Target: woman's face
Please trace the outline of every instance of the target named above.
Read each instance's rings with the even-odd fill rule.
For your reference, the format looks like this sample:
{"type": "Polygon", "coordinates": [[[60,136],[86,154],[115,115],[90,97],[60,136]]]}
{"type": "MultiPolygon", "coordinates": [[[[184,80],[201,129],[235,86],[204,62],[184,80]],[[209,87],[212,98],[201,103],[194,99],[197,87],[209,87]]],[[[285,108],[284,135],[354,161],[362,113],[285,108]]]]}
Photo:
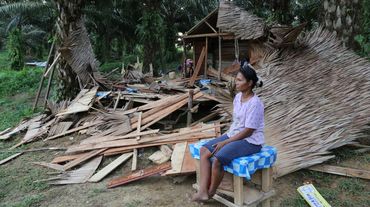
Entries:
{"type": "Polygon", "coordinates": [[[236,88],[239,91],[244,92],[250,90],[251,90],[252,85],[252,81],[250,79],[249,81],[239,72],[238,72],[235,80],[236,88]]]}

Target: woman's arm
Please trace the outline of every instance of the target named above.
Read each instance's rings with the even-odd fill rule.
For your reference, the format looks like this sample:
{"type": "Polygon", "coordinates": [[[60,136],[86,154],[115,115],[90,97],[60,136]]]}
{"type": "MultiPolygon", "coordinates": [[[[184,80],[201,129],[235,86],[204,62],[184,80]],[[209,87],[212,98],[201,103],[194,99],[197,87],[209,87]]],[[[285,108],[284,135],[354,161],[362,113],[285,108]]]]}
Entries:
{"type": "Polygon", "coordinates": [[[215,153],[225,145],[231,142],[243,139],[250,136],[253,132],[256,129],[246,128],[245,129],[241,131],[235,135],[231,137],[230,138],[223,141],[215,144],[214,146],[215,148],[213,152],[211,153],[213,154],[215,153]]]}

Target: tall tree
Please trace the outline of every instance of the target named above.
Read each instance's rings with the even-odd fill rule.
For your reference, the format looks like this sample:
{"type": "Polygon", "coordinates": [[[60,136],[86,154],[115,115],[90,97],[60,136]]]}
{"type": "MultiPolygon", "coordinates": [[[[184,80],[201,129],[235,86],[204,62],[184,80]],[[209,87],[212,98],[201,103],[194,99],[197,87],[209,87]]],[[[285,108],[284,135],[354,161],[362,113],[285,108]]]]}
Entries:
{"type": "Polygon", "coordinates": [[[349,47],[356,48],[357,44],[353,44],[355,43],[354,37],[361,31],[360,25],[361,25],[360,21],[361,0],[324,0],[323,6],[325,13],[325,27],[330,30],[336,32],[341,39],[344,45],[349,47]]]}
{"type": "Polygon", "coordinates": [[[86,1],[84,0],[55,0],[57,5],[58,17],[57,21],[58,31],[57,51],[61,54],[61,58],[58,62],[57,69],[58,69],[59,85],[58,95],[59,99],[65,99],[74,97],[78,91],[84,88],[89,88],[99,83],[95,76],[99,75],[97,72],[97,63],[94,55],[89,37],[85,27],[85,23],[82,10],[84,8],[86,1]]]}
{"type": "MultiPolygon", "coordinates": [[[[162,53],[163,55],[164,35],[164,23],[162,15],[160,13],[160,6],[161,0],[147,0],[143,2],[144,7],[142,17],[140,18],[140,22],[137,26],[137,32],[140,38],[140,42],[143,46],[144,64],[144,70],[149,70],[149,65],[151,62],[156,69],[163,66],[163,58],[162,53]]],[[[156,73],[159,71],[153,71],[156,73]]]]}

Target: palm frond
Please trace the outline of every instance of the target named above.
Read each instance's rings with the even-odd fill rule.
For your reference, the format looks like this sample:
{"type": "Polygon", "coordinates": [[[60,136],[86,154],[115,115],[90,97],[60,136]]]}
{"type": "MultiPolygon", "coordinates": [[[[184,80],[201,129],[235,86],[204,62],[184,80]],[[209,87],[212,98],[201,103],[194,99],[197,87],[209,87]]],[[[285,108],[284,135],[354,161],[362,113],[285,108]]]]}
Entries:
{"type": "Polygon", "coordinates": [[[18,2],[5,5],[0,7],[0,16],[11,13],[16,14],[30,12],[34,12],[38,10],[39,9],[49,7],[51,6],[51,3],[47,3],[27,1],[25,2],[18,2]]]}

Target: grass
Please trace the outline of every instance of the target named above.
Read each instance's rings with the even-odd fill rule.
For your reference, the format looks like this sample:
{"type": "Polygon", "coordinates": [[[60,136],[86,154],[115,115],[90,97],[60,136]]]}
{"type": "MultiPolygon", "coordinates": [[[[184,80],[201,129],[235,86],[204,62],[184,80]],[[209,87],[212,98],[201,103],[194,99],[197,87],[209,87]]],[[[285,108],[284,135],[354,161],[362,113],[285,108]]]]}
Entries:
{"type": "MultiPolygon", "coordinates": [[[[307,170],[301,170],[294,173],[294,184],[291,179],[293,188],[298,188],[305,181],[311,181],[313,184],[320,193],[332,206],[345,207],[350,207],[354,206],[359,207],[366,207],[370,206],[370,181],[356,178],[338,176],[326,173],[307,170]]],[[[363,166],[366,171],[370,165],[370,153],[361,153],[355,152],[351,147],[341,147],[341,148],[334,150],[335,158],[329,161],[328,164],[332,165],[345,166],[362,169],[363,166]]],[[[308,205],[298,192],[294,192],[294,194],[282,200],[280,204],[281,207],[308,207],[308,205]]]]}
{"type": "Polygon", "coordinates": [[[0,131],[13,126],[17,124],[22,118],[32,116],[32,100],[35,95],[42,73],[43,69],[41,68],[29,67],[25,67],[23,70],[19,71],[10,70],[6,51],[2,51],[0,54],[0,131]]]}

